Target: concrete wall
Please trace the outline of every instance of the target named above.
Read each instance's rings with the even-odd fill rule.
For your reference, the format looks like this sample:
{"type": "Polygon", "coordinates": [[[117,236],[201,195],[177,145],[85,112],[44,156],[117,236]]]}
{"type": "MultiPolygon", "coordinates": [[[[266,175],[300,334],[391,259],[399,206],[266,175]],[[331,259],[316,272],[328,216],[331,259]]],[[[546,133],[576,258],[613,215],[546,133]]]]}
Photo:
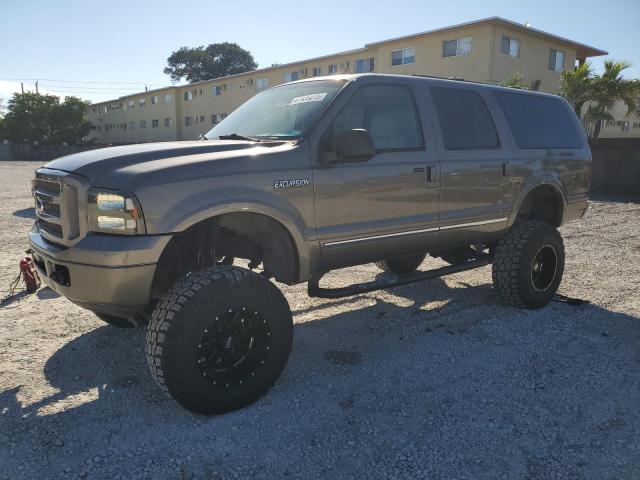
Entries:
{"type": "Polygon", "coordinates": [[[591,146],[593,158],[592,192],[598,194],[609,194],[614,195],[640,197],[640,139],[607,139],[591,140],[591,146]]]}

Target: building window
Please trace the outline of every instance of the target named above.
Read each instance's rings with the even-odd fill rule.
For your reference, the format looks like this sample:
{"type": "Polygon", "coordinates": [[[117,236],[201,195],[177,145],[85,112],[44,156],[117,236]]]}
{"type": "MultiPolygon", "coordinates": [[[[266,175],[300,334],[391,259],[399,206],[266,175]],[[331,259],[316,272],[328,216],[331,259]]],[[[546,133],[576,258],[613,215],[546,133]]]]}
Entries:
{"type": "Polygon", "coordinates": [[[130,121],[129,124],[129,130],[134,130],[135,128],[135,123],[134,121],[130,121]]]}
{"type": "Polygon", "coordinates": [[[629,132],[630,130],[630,122],[628,121],[618,121],[618,126],[620,126],[621,130],[621,132],[629,132]]]}
{"type": "Polygon", "coordinates": [[[634,122],[633,125],[633,129],[640,128],[640,122],[634,122]]]}
{"type": "Polygon", "coordinates": [[[336,64],[330,64],[328,67],[328,71],[329,75],[332,75],[337,73],[338,69],[338,65],[336,64]]]}
{"type": "Polygon", "coordinates": [[[403,49],[395,50],[391,52],[391,62],[392,66],[397,66],[405,64],[415,64],[415,48],[405,48],[403,49]]]}
{"type": "Polygon", "coordinates": [[[204,115],[200,115],[199,120],[200,122],[204,122],[205,121],[205,117],[204,115]]]}
{"type": "Polygon", "coordinates": [[[239,82],[239,88],[242,89],[249,87],[253,85],[253,79],[246,79],[239,82]]]}
{"type": "Polygon", "coordinates": [[[471,53],[472,47],[472,37],[462,37],[460,38],[443,42],[443,57],[460,56],[467,55],[471,53]]]}
{"type": "Polygon", "coordinates": [[[516,39],[505,36],[503,36],[501,43],[501,53],[514,57],[518,57],[520,48],[520,40],[516,39]]]}
{"type": "Polygon", "coordinates": [[[152,128],[158,128],[159,124],[159,120],[157,119],[153,119],[152,122],[152,128]]]}
{"type": "Polygon", "coordinates": [[[321,71],[321,67],[314,67],[312,70],[312,75],[313,77],[317,77],[322,75],[321,71]]]}
{"type": "Polygon", "coordinates": [[[564,68],[565,52],[559,50],[551,49],[549,56],[549,62],[548,66],[549,70],[557,72],[561,72],[564,68]]]}
{"type": "Polygon", "coordinates": [[[158,103],[158,98],[160,97],[156,96],[152,96],[151,99],[151,104],[153,105],[157,105],[158,103]]]}
{"type": "Polygon", "coordinates": [[[146,105],[146,98],[142,98],[140,99],[139,100],[139,106],[143,107],[144,106],[146,105]]]}
{"type": "Polygon", "coordinates": [[[211,123],[215,125],[219,123],[228,115],[223,113],[224,114],[213,114],[211,117],[211,123]]]}
{"type": "Polygon", "coordinates": [[[288,72],[284,74],[284,81],[287,82],[295,81],[299,79],[299,71],[295,71],[291,72],[288,72]]]}
{"type": "Polygon", "coordinates": [[[134,108],[135,105],[135,101],[134,100],[130,100],[128,103],[128,107],[130,108],[134,108]]]}
{"type": "Polygon", "coordinates": [[[171,127],[172,125],[172,118],[170,117],[168,117],[164,119],[164,126],[167,127],[171,127]]]}
{"type": "Polygon", "coordinates": [[[193,96],[193,92],[191,91],[188,91],[184,92],[184,101],[188,101],[192,100],[193,96]]]}
{"type": "Polygon", "coordinates": [[[165,93],[164,100],[165,104],[168,104],[172,102],[172,94],[170,93],[166,94],[165,93]]]}
{"type": "Polygon", "coordinates": [[[104,106],[104,114],[107,114],[108,112],[108,106],[104,106]]]}
{"type": "Polygon", "coordinates": [[[258,78],[256,81],[256,89],[257,91],[261,91],[267,89],[269,86],[269,79],[267,78],[258,78]]]}
{"type": "Polygon", "coordinates": [[[140,126],[140,128],[146,128],[146,120],[140,120],[139,124],[140,126]]]}
{"type": "Polygon", "coordinates": [[[215,86],[213,87],[212,88],[212,95],[215,96],[220,96],[222,92],[222,86],[215,86]]]}
{"type": "Polygon", "coordinates": [[[374,58],[372,57],[373,58],[361,59],[357,59],[355,69],[356,73],[363,73],[370,72],[374,70],[374,58]]]}
{"type": "Polygon", "coordinates": [[[192,117],[188,116],[186,117],[185,118],[185,126],[190,126],[192,123],[192,117]]]}

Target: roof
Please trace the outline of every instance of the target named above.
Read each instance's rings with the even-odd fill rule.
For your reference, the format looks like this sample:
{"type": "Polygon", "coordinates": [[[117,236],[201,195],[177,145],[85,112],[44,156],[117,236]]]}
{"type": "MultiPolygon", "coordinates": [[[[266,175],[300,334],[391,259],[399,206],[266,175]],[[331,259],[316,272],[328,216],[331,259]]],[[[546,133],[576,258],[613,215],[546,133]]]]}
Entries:
{"type": "Polygon", "coordinates": [[[489,23],[500,24],[525,31],[540,36],[551,38],[559,42],[567,44],[576,47],[578,57],[589,57],[607,55],[609,52],[556,35],[516,22],[496,16],[486,18],[462,23],[440,28],[388,39],[366,44],[365,47],[374,46],[394,41],[412,38],[419,36],[442,32],[477,25],[489,23]]]}

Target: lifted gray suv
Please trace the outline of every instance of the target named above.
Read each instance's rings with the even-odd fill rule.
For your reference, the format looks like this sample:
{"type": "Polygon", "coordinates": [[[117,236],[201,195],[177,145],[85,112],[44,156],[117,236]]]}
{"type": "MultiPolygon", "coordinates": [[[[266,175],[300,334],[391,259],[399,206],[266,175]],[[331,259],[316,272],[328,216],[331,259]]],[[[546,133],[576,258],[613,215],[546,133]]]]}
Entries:
{"type": "Polygon", "coordinates": [[[372,74],[318,78],[281,85],[256,95],[210,131],[202,141],[144,144],[100,149],[60,158],[39,169],[33,182],[37,219],[29,238],[35,262],[46,285],[113,325],[125,327],[149,323],[146,344],[149,367],[160,388],[189,410],[205,414],[220,413],[248,405],[267,391],[284,369],[292,344],[292,316],[286,299],[270,279],[287,284],[308,283],[309,295],[334,298],[404,284],[492,264],[494,287],[506,304],[521,308],[541,308],[553,299],[564,269],[564,247],[556,227],[586,214],[592,156],[578,120],[565,100],[551,95],[457,81],[372,74]],[[322,287],[319,280],[327,271],[375,261],[387,273],[372,281],[341,288],[322,287]],[[430,271],[417,270],[427,254],[442,258],[449,265],[430,271]]]}

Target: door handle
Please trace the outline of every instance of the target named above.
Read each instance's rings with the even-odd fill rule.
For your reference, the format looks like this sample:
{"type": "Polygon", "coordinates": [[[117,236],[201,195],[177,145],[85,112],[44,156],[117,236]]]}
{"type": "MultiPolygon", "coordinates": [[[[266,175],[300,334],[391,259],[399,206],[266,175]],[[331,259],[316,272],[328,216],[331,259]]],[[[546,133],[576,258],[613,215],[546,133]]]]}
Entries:
{"type": "Polygon", "coordinates": [[[428,187],[433,187],[438,186],[439,181],[438,176],[438,171],[439,173],[438,166],[436,165],[430,165],[426,167],[426,182],[428,187]]]}

